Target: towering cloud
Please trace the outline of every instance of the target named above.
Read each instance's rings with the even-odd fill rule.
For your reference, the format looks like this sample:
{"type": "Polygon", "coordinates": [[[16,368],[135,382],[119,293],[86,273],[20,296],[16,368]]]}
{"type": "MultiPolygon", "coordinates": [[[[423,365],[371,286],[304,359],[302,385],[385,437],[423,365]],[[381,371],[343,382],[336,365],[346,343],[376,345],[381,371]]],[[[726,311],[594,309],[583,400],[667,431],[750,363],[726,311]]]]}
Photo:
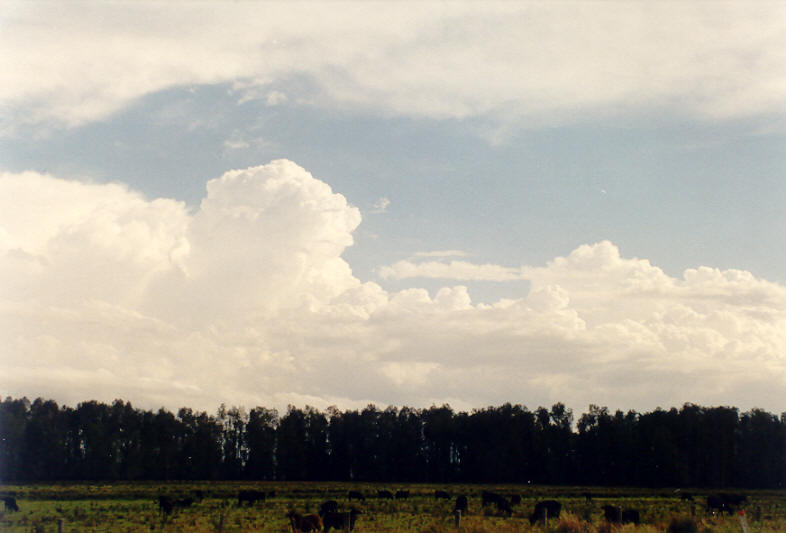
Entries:
{"type": "Polygon", "coordinates": [[[220,402],[282,406],[286,403],[351,406],[370,402],[420,405],[446,401],[460,408],[512,401],[533,405],[562,401],[580,409],[591,403],[642,409],[688,401],[781,409],[786,375],[786,288],[743,272],[698,267],[675,279],[645,259],[625,258],[610,241],[584,245],[542,266],[507,267],[436,261],[433,253],[380,271],[402,279],[436,272],[442,278],[506,280],[511,276],[531,281],[528,297],[503,299],[492,305],[474,304],[466,286],[446,286],[433,294],[415,287],[391,294],[375,282],[357,280],[343,256],[361,219],[358,209],[295,163],[279,160],[263,166],[231,171],[209,182],[203,203],[192,213],[181,203],[164,199],[149,200],[124,186],[82,183],[30,172],[0,175],[0,386],[5,394],[51,396],[65,402],[123,397],[145,406],[186,404],[211,409],[220,402]]]}

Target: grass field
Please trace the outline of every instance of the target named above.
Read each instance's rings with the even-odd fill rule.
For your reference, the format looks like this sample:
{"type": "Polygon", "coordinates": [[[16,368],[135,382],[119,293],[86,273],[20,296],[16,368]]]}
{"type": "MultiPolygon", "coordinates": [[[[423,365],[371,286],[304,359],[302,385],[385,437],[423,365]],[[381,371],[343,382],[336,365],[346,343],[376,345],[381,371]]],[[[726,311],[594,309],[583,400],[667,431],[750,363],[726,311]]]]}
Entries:
{"type": "MultiPolygon", "coordinates": [[[[467,494],[470,510],[462,517],[460,531],[472,533],[530,531],[562,533],[602,533],[635,531],[644,532],[666,531],[674,517],[691,517],[698,533],[742,532],[740,516],[711,516],[703,509],[707,491],[694,491],[695,501],[682,501],[669,489],[618,489],[614,488],[451,485],[424,485],[294,482],[290,483],[206,482],[202,483],[151,483],[0,485],[0,494],[14,494],[21,510],[0,512],[0,532],[57,532],[60,523],[64,532],[81,531],[123,533],[160,531],[165,532],[291,532],[286,514],[291,508],[303,514],[317,512],[321,503],[329,499],[337,500],[343,510],[353,505],[361,511],[355,529],[359,533],[384,532],[417,532],[438,533],[455,531],[453,504],[456,494],[467,494]],[[610,527],[605,521],[601,507],[606,504],[639,509],[642,524],[610,527]],[[485,489],[506,495],[519,494],[522,498],[510,517],[502,516],[494,506],[481,507],[480,492],[485,489]],[[555,498],[564,505],[560,518],[530,526],[529,518],[536,501],[555,498]],[[202,491],[203,499],[163,520],[156,501],[160,494],[180,498],[193,497],[197,491],[202,491]],[[276,496],[253,506],[237,507],[237,493],[245,489],[275,491],[276,496]],[[375,498],[378,489],[411,491],[406,500],[384,500],[375,498]],[[365,502],[348,502],[347,493],[350,489],[364,492],[365,502]],[[454,497],[449,501],[434,499],[435,489],[446,490],[454,497]],[[583,495],[590,491],[594,498],[589,503],[583,495]]],[[[746,518],[750,533],[767,532],[786,532],[786,491],[747,491],[746,518]]]]}

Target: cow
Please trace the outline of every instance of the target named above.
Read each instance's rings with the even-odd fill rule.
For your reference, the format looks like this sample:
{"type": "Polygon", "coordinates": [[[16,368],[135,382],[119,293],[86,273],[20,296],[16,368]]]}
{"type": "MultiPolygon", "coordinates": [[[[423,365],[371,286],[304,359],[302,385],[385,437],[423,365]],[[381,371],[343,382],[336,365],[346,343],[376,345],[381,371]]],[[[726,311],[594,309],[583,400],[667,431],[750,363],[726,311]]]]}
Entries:
{"type": "Polygon", "coordinates": [[[301,515],[293,510],[292,510],[286,515],[289,520],[293,531],[293,533],[318,531],[323,528],[322,519],[317,515],[312,514],[306,515],[301,515]]]}
{"type": "Polygon", "coordinates": [[[507,499],[503,497],[499,498],[495,503],[499,512],[504,513],[508,515],[508,517],[512,516],[513,511],[511,505],[507,499]]]}
{"type": "Polygon", "coordinates": [[[602,508],[604,512],[604,516],[607,522],[620,524],[632,523],[638,525],[640,522],[640,514],[638,510],[634,509],[621,509],[620,507],[609,505],[604,505],[602,508]]]}
{"type": "Polygon", "coordinates": [[[557,518],[561,511],[562,505],[560,502],[553,500],[546,500],[538,502],[536,505],[529,519],[532,526],[539,520],[542,519],[546,520],[550,518],[557,518]]]}
{"type": "Polygon", "coordinates": [[[395,494],[395,499],[406,499],[408,498],[410,493],[407,489],[407,491],[402,490],[398,490],[395,494]]]}
{"type": "Polygon", "coordinates": [[[358,515],[362,513],[356,509],[352,508],[348,513],[340,512],[327,512],[322,518],[324,527],[323,531],[326,532],[331,528],[341,531],[346,531],[348,525],[350,531],[353,530],[358,515]]]}
{"type": "Polygon", "coordinates": [[[503,497],[496,493],[484,490],[481,493],[482,506],[484,507],[490,504],[495,503],[503,497]]]}
{"type": "Polygon", "coordinates": [[[726,501],[723,494],[709,494],[706,499],[707,511],[708,513],[712,513],[714,514],[716,510],[721,513],[725,511],[730,515],[732,515],[733,511],[732,507],[726,501]]]}
{"type": "Polygon", "coordinates": [[[460,511],[463,513],[468,513],[468,500],[466,495],[460,495],[456,497],[455,507],[454,505],[454,511],[460,511]]]}
{"type": "Polygon", "coordinates": [[[242,506],[246,502],[251,506],[260,501],[265,502],[266,495],[264,491],[250,490],[241,490],[238,494],[238,507],[242,506]]]}
{"type": "Polygon", "coordinates": [[[511,505],[518,505],[521,503],[522,499],[520,495],[518,494],[514,494],[510,496],[510,501],[511,505]]]}
{"type": "Polygon", "coordinates": [[[508,516],[512,515],[512,509],[510,504],[508,500],[503,496],[499,494],[488,491],[482,491],[481,496],[482,502],[482,506],[484,506],[492,503],[496,505],[498,510],[501,512],[508,514],[508,516]]]}
{"type": "Polygon", "coordinates": [[[275,498],[276,496],[276,491],[274,490],[272,490],[267,493],[267,498],[270,499],[275,498]]]}
{"type": "Polygon", "coordinates": [[[157,501],[159,508],[159,512],[164,518],[164,519],[172,513],[174,509],[174,502],[171,497],[164,495],[158,495],[157,501]]]}
{"type": "Polygon", "coordinates": [[[14,497],[10,496],[6,496],[1,499],[3,499],[5,511],[14,512],[18,512],[19,508],[17,503],[14,497]]]}
{"type": "Polygon", "coordinates": [[[380,499],[393,499],[394,497],[393,493],[387,490],[378,490],[377,493],[377,498],[380,499]]]}
{"type": "Polygon", "coordinates": [[[434,498],[437,499],[450,499],[450,496],[448,492],[441,490],[435,490],[434,494],[434,498]]]}
{"type": "Polygon", "coordinates": [[[733,493],[722,493],[718,495],[725,501],[725,503],[729,506],[733,508],[738,508],[742,503],[747,502],[747,496],[743,494],[733,493]]]}
{"type": "Polygon", "coordinates": [[[319,514],[324,520],[324,516],[326,513],[333,512],[333,513],[338,512],[338,502],[334,500],[328,500],[321,504],[319,514]]]}
{"type": "Polygon", "coordinates": [[[623,509],[621,515],[621,520],[622,524],[632,523],[635,525],[640,525],[640,514],[639,510],[635,509],[623,509]]]}
{"type": "Polygon", "coordinates": [[[204,498],[204,492],[201,490],[195,490],[193,494],[194,494],[194,496],[195,500],[201,502],[204,498]]]}
{"type": "Polygon", "coordinates": [[[172,502],[174,507],[176,508],[180,508],[181,509],[190,507],[194,502],[194,498],[184,498],[180,499],[177,499],[172,502]]]}
{"type": "Polygon", "coordinates": [[[365,501],[365,497],[361,492],[353,490],[349,490],[351,491],[348,491],[348,498],[351,502],[354,499],[365,501]]]}

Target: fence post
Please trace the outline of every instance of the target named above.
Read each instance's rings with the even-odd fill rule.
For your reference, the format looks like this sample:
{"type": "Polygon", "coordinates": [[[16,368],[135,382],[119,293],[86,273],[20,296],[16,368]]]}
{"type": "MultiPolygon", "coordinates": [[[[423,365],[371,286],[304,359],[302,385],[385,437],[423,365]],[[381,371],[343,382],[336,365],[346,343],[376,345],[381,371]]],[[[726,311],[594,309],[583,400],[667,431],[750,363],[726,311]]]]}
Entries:
{"type": "Polygon", "coordinates": [[[344,524],[345,522],[345,529],[346,533],[350,533],[351,531],[351,511],[350,513],[349,511],[344,513],[345,517],[344,524]]]}
{"type": "Polygon", "coordinates": [[[740,510],[738,514],[742,529],[742,533],[749,533],[749,531],[746,519],[744,510],[740,510]]]}
{"type": "Polygon", "coordinates": [[[58,520],[58,527],[57,529],[58,533],[63,533],[64,529],[64,518],[63,520],[62,518],[58,520]]]}
{"type": "Polygon", "coordinates": [[[455,511],[454,509],[454,524],[456,529],[460,531],[461,523],[461,511],[460,509],[456,509],[455,511]]]}
{"type": "Polygon", "coordinates": [[[218,533],[222,533],[224,528],[225,522],[225,514],[222,512],[220,515],[218,527],[218,533]]]}

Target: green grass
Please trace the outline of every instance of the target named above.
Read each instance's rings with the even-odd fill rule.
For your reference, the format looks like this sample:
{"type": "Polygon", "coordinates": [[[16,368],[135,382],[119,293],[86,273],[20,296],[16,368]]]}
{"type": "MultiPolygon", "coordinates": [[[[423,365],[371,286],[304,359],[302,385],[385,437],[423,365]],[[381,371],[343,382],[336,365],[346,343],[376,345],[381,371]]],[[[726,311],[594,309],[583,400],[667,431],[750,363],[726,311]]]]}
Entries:
{"type": "MultiPolygon", "coordinates": [[[[697,533],[741,533],[739,516],[712,516],[705,513],[703,503],[706,491],[698,491],[695,502],[682,502],[668,489],[621,489],[574,487],[542,487],[507,485],[484,486],[470,485],[430,485],[339,483],[301,483],[202,482],[197,483],[81,483],[0,485],[0,493],[15,493],[20,512],[0,512],[0,531],[12,533],[57,532],[60,520],[66,532],[82,531],[115,533],[160,532],[218,532],[221,522],[225,533],[284,533],[291,530],[285,514],[292,508],[303,514],[316,512],[323,501],[334,498],[346,510],[350,504],[346,497],[348,489],[361,490],[367,497],[366,502],[352,503],[362,511],[355,529],[358,533],[416,532],[445,533],[454,531],[453,501],[434,500],[434,489],[445,489],[453,495],[463,493],[469,496],[469,513],[462,518],[461,531],[471,533],[511,532],[556,533],[645,533],[666,531],[675,516],[694,522],[697,533]],[[610,527],[604,521],[601,505],[608,504],[640,509],[643,524],[639,526],[610,527]],[[500,516],[493,507],[481,508],[480,493],[484,489],[522,496],[522,504],[515,506],[511,518],[500,516]],[[563,503],[563,515],[545,527],[541,524],[530,526],[528,518],[536,502],[542,499],[557,499],[563,503]],[[192,496],[196,490],[202,490],[206,498],[189,508],[177,511],[163,521],[155,499],[162,494],[180,498],[192,496]],[[237,494],[240,489],[275,490],[277,497],[252,507],[237,507],[237,494]],[[411,490],[408,500],[379,500],[374,497],[379,488],[411,490]],[[587,490],[596,495],[590,504],[582,495],[587,490]]],[[[786,533],[786,491],[746,491],[750,502],[746,505],[749,533],[786,533]]]]}

